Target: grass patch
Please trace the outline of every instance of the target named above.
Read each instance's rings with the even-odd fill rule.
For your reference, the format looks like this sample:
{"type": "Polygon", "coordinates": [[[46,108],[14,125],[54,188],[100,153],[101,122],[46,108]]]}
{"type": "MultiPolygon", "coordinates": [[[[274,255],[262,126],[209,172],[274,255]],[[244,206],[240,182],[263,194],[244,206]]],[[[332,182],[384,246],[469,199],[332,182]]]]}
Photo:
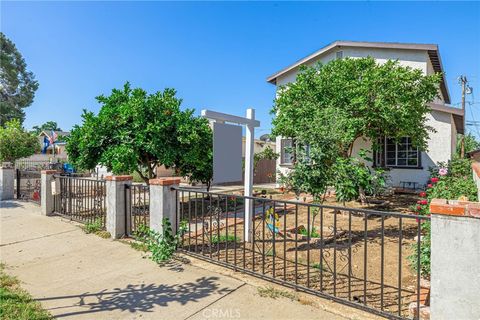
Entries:
{"type": "Polygon", "coordinates": [[[106,239],[111,238],[111,234],[107,231],[103,229],[103,223],[101,218],[97,218],[94,222],[89,222],[82,226],[83,231],[88,234],[94,234],[102,238],[106,239]]]}
{"type": "Polygon", "coordinates": [[[313,227],[309,235],[307,230],[306,229],[302,229],[298,232],[302,235],[306,236],[310,236],[310,238],[320,238],[321,236],[316,229],[316,228],[313,227]]]}
{"type": "Polygon", "coordinates": [[[319,263],[316,263],[311,266],[315,269],[319,269],[317,270],[323,269],[321,270],[324,271],[328,271],[326,267],[322,265],[322,268],[321,267],[319,263]]]}
{"type": "Polygon", "coordinates": [[[129,243],[130,247],[134,249],[135,250],[143,252],[147,252],[148,251],[148,247],[145,243],[133,241],[132,241],[130,242],[129,243]]]}
{"type": "Polygon", "coordinates": [[[5,273],[4,270],[5,266],[0,263],[0,319],[5,320],[48,320],[53,318],[46,310],[42,309],[40,303],[32,299],[32,297],[24,290],[20,287],[20,283],[18,279],[5,273]]]}
{"type": "Polygon", "coordinates": [[[83,227],[84,232],[88,234],[92,233],[96,233],[103,230],[102,222],[101,218],[97,218],[94,222],[90,222],[86,223],[83,227]]]}
{"type": "Polygon", "coordinates": [[[297,294],[286,290],[283,290],[277,289],[273,287],[268,286],[266,287],[259,287],[257,288],[258,294],[262,297],[266,297],[274,299],[281,298],[287,298],[291,300],[295,301],[299,300],[297,294]]]}
{"type": "Polygon", "coordinates": [[[239,239],[234,235],[228,235],[228,238],[226,235],[222,235],[218,236],[219,235],[213,235],[211,239],[211,244],[225,243],[228,242],[239,242],[239,239]]]}

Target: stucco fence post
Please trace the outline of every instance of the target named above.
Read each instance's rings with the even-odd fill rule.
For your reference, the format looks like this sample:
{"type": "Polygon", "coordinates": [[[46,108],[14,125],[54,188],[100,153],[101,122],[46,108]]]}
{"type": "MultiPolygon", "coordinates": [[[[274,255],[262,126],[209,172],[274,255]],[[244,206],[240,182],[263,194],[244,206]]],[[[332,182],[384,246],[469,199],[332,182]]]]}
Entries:
{"type": "Polygon", "coordinates": [[[0,200],[10,200],[14,199],[14,186],[15,174],[15,170],[11,164],[9,163],[2,163],[4,164],[0,164],[0,200]]]}
{"type": "Polygon", "coordinates": [[[54,197],[52,187],[52,183],[54,183],[54,175],[60,173],[55,170],[41,170],[41,198],[40,202],[41,206],[41,215],[50,216],[54,211],[54,197]]]}
{"type": "Polygon", "coordinates": [[[153,179],[149,180],[150,188],[150,228],[160,233],[163,232],[162,222],[165,217],[170,221],[173,233],[175,234],[177,229],[177,200],[175,188],[179,186],[181,178],[176,177],[153,179]]]}
{"type": "Polygon", "coordinates": [[[127,208],[126,201],[126,185],[130,186],[132,183],[133,177],[129,175],[121,175],[119,176],[108,176],[105,178],[106,182],[106,229],[110,234],[113,239],[118,239],[124,237],[126,232],[127,208]]]}
{"type": "Polygon", "coordinates": [[[446,319],[479,320],[480,314],[480,203],[447,200],[443,199],[433,199],[430,206],[431,218],[431,277],[430,310],[431,319],[446,319]]]}

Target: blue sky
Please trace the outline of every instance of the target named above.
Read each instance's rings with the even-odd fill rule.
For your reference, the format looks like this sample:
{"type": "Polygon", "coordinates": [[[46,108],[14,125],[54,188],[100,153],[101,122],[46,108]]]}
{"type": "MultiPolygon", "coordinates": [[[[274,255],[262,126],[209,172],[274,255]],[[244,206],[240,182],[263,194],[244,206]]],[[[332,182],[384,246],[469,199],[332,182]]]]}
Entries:
{"type": "MultiPolygon", "coordinates": [[[[480,4],[473,2],[403,2],[296,2],[198,2],[192,3],[142,2],[1,2],[1,30],[17,45],[40,84],[33,104],[27,110],[26,128],[51,120],[57,121],[63,129],[69,129],[80,120],[82,109],[98,111],[99,107],[94,96],[109,93],[112,88],[122,86],[125,81],[151,92],[169,87],[176,88],[186,107],[194,108],[199,112],[204,108],[241,115],[247,107],[255,108],[262,125],[256,136],[269,132],[271,119],[269,112],[273,102],[275,88],[264,80],[268,75],[336,40],[348,40],[435,43],[439,45],[453,103],[460,103],[460,88],[456,78],[461,74],[467,75],[480,100],[480,4]]],[[[480,103],[467,108],[467,120],[480,120],[480,103]]],[[[476,96],[468,96],[470,102],[476,96]]],[[[469,127],[475,134],[477,129],[469,127]]]]}

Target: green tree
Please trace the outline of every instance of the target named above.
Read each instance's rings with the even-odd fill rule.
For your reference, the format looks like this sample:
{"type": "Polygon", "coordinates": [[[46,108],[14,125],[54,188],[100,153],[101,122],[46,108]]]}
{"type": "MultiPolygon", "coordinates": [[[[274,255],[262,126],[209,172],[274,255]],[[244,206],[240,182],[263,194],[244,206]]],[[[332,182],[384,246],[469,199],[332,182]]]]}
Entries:
{"type": "Polygon", "coordinates": [[[39,126],[33,126],[31,131],[38,135],[39,134],[43,131],[49,132],[52,131],[62,131],[62,129],[58,126],[57,122],[53,121],[49,121],[39,126]]]}
{"type": "Polygon", "coordinates": [[[0,127],[0,162],[10,162],[14,163],[17,159],[23,158],[32,155],[40,150],[40,144],[36,136],[24,130],[21,125],[19,120],[15,119],[5,123],[5,127],[0,127]]]}
{"type": "Polygon", "coordinates": [[[461,142],[464,137],[465,153],[466,153],[479,149],[480,149],[480,142],[476,140],[475,136],[473,134],[469,133],[464,136],[460,134],[457,135],[457,139],[456,152],[457,156],[460,156],[461,152],[461,142]]]}
{"type": "Polygon", "coordinates": [[[1,49],[0,56],[0,126],[5,126],[6,122],[15,119],[20,120],[20,123],[23,123],[25,116],[24,108],[30,106],[33,101],[35,92],[38,88],[38,83],[35,79],[33,73],[27,70],[27,66],[24,59],[11,40],[6,37],[4,33],[0,32],[1,49]]]}
{"type": "Polygon", "coordinates": [[[82,125],[76,125],[67,139],[67,151],[70,159],[79,169],[93,169],[98,164],[103,165],[115,174],[125,174],[137,172],[145,182],[156,177],[156,167],[162,165],[168,168],[174,168],[178,173],[189,177],[193,180],[207,183],[211,180],[212,172],[212,135],[206,119],[193,116],[193,110],[187,109],[183,112],[180,107],[182,101],[176,97],[176,91],[172,89],[166,89],[162,92],[150,94],[140,88],[132,89],[127,82],[122,89],[113,89],[110,95],[96,97],[102,106],[97,116],[92,112],[84,111],[82,125]]]}
{"type": "Polygon", "coordinates": [[[325,64],[318,64],[312,67],[304,67],[297,76],[296,81],[280,87],[272,112],[275,116],[273,123],[273,134],[293,138],[297,146],[293,149],[298,152],[298,146],[308,146],[310,153],[303,161],[301,152],[295,158],[295,169],[307,170],[306,166],[310,166],[309,174],[318,178],[310,180],[304,177],[301,184],[305,190],[326,190],[328,185],[334,185],[338,191],[358,188],[360,192],[343,192],[347,201],[369,186],[355,180],[365,176],[365,170],[360,170],[364,163],[343,160],[351,157],[355,140],[362,138],[372,141],[373,149],[378,148],[377,142],[379,138],[389,137],[397,140],[405,136],[411,137],[413,145],[425,150],[429,133],[434,130],[426,124],[429,111],[427,104],[437,96],[441,75],[423,75],[421,70],[402,66],[396,61],[389,61],[378,65],[372,57],[356,59],[338,59],[325,64]],[[343,180],[335,179],[342,172],[343,180]],[[326,166],[337,170],[326,170],[326,166]],[[354,171],[352,165],[358,167],[354,171]]]}

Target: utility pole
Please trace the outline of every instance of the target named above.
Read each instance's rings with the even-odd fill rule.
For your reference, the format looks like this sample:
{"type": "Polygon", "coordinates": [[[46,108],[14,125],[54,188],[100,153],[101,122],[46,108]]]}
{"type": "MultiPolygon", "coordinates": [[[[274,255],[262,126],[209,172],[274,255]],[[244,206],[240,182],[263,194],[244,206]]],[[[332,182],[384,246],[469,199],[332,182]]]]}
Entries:
{"type": "Polygon", "coordinates": [[[466,76],[462,75],[459,77],[459,81],[461,85],[462,89],[461,104],[463,112],[463,123],[464,133],[462,138],[461,143],[460,157],[463,158],[465,157],[465,140],[466,130],[465,119],[466,115],[465,110],[465,97],[468,80],[467,80],[466,76]]]}

